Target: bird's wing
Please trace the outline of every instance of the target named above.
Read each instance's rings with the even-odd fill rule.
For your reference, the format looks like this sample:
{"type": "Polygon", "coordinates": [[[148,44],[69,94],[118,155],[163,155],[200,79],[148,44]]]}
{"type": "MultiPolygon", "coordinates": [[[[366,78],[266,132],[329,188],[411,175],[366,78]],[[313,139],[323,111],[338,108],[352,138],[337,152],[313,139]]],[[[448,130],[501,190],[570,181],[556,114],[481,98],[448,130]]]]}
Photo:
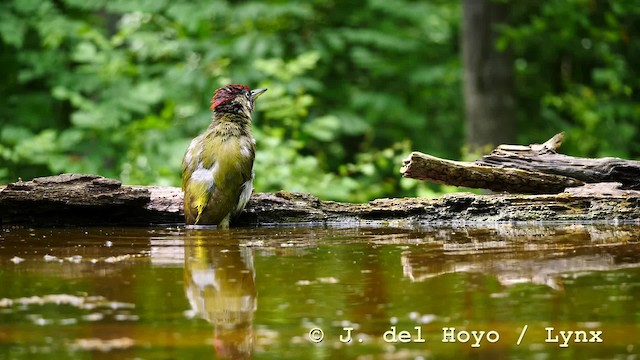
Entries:
{"type": "Polygon", "coordinates": [[[210,168],[204,168],[201,156],[201,149],[198,147],[202,139],[198,137],[191,142],[191,143],[185,154],[182,164],[182,188],[184,192],[184,212],[187,223],[193,224],[197,224],[204,210],[215,187],[213,169],[214,162],[210,168]]]}
{"type": "Polygon", "coordinates": [[[199,160],[201,150],[198,149],[198,145],[202,140],[200,135],[191,141],[190,145],[186,151],[182,161],[182,190],[185,191],[187,183],[191,174],[195,171],[197,165],[199,160]]]}
{"type": "Polygon", "coordinates": [[[255,141],[251,138],[247,138],[245,143],[242,146],[243,152],[247,152],[248,156],[242,157],[240,161],[244,161],[241,167],[242,171],[242,177],[245,182],[241,185],[241,189],[237,204],[233,211],[234,216],[239,214],[244,208],[252,195],[253,189],[252,184],[255,176],[253,168],[253,164],[255,156],[255,141]]]}
{"type": "Polygon", "coordinates": [[[234,215],[238,215],[243,210],[250,198],[252,194],[253,190],[252,184],[253,180],[253,172],[252,176],[249,180],[242,184],[241,191],[236,207],[233,213],[234,215]]]}

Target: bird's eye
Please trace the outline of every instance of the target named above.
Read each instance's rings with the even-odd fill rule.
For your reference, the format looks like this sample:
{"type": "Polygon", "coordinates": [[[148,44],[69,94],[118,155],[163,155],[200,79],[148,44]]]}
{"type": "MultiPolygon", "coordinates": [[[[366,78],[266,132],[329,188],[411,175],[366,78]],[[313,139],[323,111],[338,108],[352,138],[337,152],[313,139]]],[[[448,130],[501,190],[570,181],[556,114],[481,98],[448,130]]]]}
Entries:
{"type": "Polygon", "coordinates": [[[248,90],[245,94],[245,96],[248,98],[246,99],[251,99],[252,97],[250,90],[249,92],[248,90]]]}

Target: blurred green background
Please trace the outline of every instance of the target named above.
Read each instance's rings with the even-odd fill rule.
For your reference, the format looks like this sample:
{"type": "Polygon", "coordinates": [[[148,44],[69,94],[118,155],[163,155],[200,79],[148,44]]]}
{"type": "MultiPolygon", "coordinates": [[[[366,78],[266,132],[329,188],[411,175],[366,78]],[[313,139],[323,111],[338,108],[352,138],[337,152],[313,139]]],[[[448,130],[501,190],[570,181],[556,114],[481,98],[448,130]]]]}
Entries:
{"type": "MultiPolygon", "coordinates": [[[[189,141],[210,123],[209,101],[215,89],[230,82],[270,88],[258,102],[253,129],[257,142],[255,191],[305,191],[325,199],[359,202],[385,196],[431,196],[451,189],[399,177],[400,161],[414,150],[452,159],[468,158],[463,91],[463,63],[461,55],[462,2],[450,0],[413,1],[357,0],[183,1],[149,0],[3,0],[0,7],[0,183],[65,172],[91,173],[119,179],[128,184],[180,185],[180,162],[189,141]]],[[[507,22],[493,28],[498,34],[493,49],[510,54],[507,70],[513,72],[515,108],[516,143],[544,142],[559,130],[568,133],[562,151],[573,156],[639,158],[640,3],[632,1],[566,0],[496,1],[509,9],[507,22]]]]}

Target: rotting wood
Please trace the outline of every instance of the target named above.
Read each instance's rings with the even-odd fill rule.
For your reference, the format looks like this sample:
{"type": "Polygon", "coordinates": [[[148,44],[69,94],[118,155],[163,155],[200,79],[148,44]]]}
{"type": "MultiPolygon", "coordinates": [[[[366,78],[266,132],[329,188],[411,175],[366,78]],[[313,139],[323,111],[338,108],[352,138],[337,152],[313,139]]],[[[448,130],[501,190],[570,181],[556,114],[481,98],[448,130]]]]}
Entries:
{"type": "MultiPolygon", "coordinates": [[[[330,224],[334,223],[408,225],[425,223],[442,222],[542,221],[590,221],[597,220],[638,221],[640,217],[640,190],[606,195],[597,194],[597,189],[587,189],[582,193],[565,193],[557,195],[477,195],[464,193],[446,195],[436,199],[412,198],[379,199],[363,204],[351,204],[320,200],[310,194],[283,192],[253,194],[245,210],[237,220],[236,225],[330,224]]],[[[117,181],[93,175],[64,174],[58,176],[39,178],[29,181],[10,184],[0,191],[0,219],[3,226],[19,225],[32,226],[73,226],[182,224],[182,193],[179,188],[150,186],[126,186],[117,181]]]]}
{"type": "Polygon", "coordinates": [[[21,181],[9,184],[0,192],[0,219],[3,225],[12,224],[20,224],[40,226],[58,226],[92,224],[135,224],[177,222],[180,216],[182,197],[179,189],[150,186],[123,186],[119,181],[94,175],[72,174],[63,174],[55,176],[36,178],[30,181],[21,181]]]}
{"type": "Polygon", "coordinates": [[[414,151],[406,161],[401,171],[404,177],[450,185],[518,193],[549,194],[562,192],[565,188],[585,185],[582,181],[568,177],[534,172],[513,168],[500,168],[491,166],[479,165],[474,163],[453,161],[440,158],[414,151]]]}
{"type": "Polygon", "coordinates": [[[485,189],[515,193],[546,194],[560,193],[567,188],[577,187],[590,183],[619,183],[619,190],[640,190],[640,161],[628,160],[616,158],[601,158],[597,159],[573,157],[556,153],[563,139],[563,132],[556,135],[543,144],[521,145],[500,145],[491,153],[474,162],[459,162],[439,158],[417,152],[413,152],[404,162],[401,171],[404,177],[451,185],[485,189]]]}

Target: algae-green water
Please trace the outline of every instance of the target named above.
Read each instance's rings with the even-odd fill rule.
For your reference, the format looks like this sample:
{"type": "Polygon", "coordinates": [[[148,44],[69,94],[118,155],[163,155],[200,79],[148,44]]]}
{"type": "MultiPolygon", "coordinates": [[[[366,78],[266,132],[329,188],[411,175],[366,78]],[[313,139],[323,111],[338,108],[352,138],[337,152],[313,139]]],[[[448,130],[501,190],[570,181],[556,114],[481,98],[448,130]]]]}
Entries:
{"type": "Polygon", "coordinates": [[[173,226],[146,228],[83,228],[61,229],[4,228],[0,234],[0,359],[635,359],[640,353],[640,226],[634,225],[578,224],[494,224],[489,226],[329,227],[250,228],[222,230],[173,226]]]}

